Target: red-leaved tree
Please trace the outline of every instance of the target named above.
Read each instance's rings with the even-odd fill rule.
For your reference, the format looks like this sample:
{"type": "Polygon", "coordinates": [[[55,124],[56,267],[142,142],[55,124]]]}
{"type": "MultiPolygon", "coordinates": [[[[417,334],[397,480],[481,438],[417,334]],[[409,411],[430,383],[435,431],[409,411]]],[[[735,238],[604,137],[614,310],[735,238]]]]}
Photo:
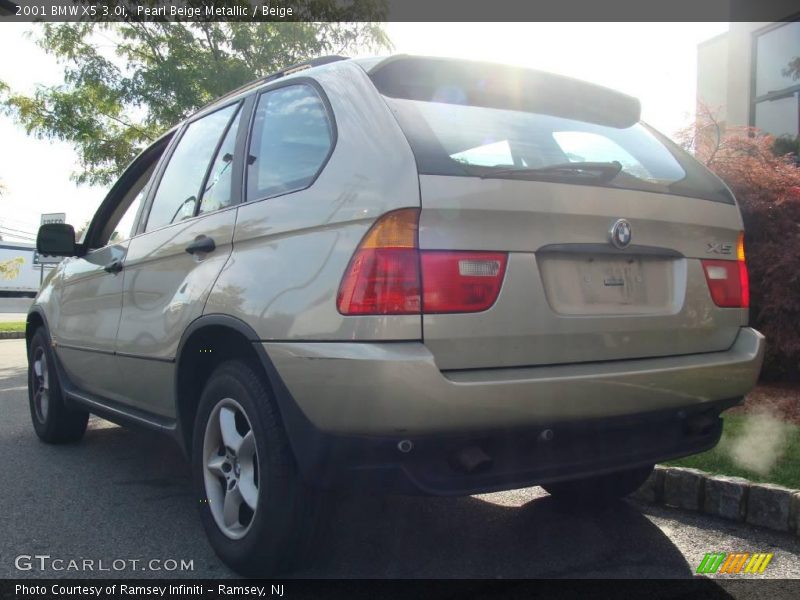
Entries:
{"type": "Polygon", "coordinates": [[[767,354],[762,377],[769,379],[785,378],[800,379],[800,169],[791,155],[777,156],[773,150],[774,138],[751,128],[724,128],[707,106],[699,105],[696,123],[677,134],[679,141],[730,187],[740,205],[745,225],[745,241],[751,290],[751,322],[767,336],[767,354]]]}

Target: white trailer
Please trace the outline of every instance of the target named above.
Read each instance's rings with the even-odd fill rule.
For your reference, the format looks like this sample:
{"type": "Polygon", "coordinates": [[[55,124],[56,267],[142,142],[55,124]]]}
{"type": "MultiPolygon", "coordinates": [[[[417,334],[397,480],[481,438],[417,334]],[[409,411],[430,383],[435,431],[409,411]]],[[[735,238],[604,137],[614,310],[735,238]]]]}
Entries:
{"type": "MultiPolygon", "coordinates": [[[[16,259],[22,258],[22,262],[16,272],[15,276],[9,279],[0,276],[0,296],[33,296],[38,292],[42,275],[40,266],[34,262],[35,245],[14,242],[0,241],[0,263],[16,259]]],[[[45,269],[50,268],[45,265],[45,269]]]]}

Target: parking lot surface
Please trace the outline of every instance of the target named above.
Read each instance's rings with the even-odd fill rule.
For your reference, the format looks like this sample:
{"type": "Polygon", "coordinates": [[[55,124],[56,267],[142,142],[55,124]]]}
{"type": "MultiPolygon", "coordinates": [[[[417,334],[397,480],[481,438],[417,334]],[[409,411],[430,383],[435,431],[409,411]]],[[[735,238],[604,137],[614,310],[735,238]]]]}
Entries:
{"type": "MultiPolygon", "coordinates": [[[[796,537],[675,510],[641,506],[627,500],[602,511],[575,512],[560,506],[538,487],[464,498],[379,497],[354,494],[336,494],[325,535],[320,539],[316,561],[292,576],[335,578],[539,578],[543,577],[690,578],[706,552],[774,552],[774,558],[762,577],[800,577],[800,542],[796,537]]],[[[186,463],[174,442],[151,433],[128,430],[93,417],[84,440],[75,446],[48,446],[38,441],[31,427],[26,388],[25,340],[4,340],[0,342],[0,518],[0,577],[231,577],[235,576],[218,560],[207,543],[197,515],[186,463]],[[19,570],[28,555],[45,555],[65,561],[93,561],[93,570],[52,570],[32,561],[30,570],[19,570]],[[191,560],[191,571],[165,570],[174,564],[191,560]],[[114,560],[125,561],[122,570],[113,569],[114,560]],[[109,571],[99,571],[100,560],[109,571]]]]}

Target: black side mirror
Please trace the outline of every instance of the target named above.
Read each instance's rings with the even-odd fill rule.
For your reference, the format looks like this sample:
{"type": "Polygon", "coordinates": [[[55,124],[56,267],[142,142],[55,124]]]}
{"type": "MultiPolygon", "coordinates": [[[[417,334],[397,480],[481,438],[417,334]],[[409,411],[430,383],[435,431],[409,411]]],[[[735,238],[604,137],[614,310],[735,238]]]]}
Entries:
{"type": "Polygon", "coordinates": [[[37,237],[36,246],[38,253],[44,256],[60,256],[69,257],[77,255],[77,249],[75,241],[75,232],[72,225],[60,223],[48,223],[40,226],[37,237]]]}

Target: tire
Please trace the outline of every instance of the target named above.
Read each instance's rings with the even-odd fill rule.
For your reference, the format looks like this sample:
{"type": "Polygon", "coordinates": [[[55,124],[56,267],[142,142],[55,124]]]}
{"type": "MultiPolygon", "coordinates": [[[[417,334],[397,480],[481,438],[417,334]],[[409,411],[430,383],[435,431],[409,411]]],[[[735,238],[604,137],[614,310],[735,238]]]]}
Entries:
{"type": "Polygon", "coordinates": [[[624,497],[636,491],[648,479],[655,465],[648,465],[634,469],[615,472],[604,475],[548,484],[542,486],[550,495],[559,500],[572,505],[583,506],[607,504],[624,497]]]}
{"type": "Polygon", "coordinates": [[[241,575],[265,577],[294,568],[303,556],[316,524],[316,494],[301,480],[286,436],[264,380],[252,367],[242,361],[227,361],[215,369],[202,392],[195,422],[192,445],[192,468],[194,485],[200,501],[201,520],[213,549],[224,563],[241,575]],[[225,513],[229,503],[238,506],[225,513]]]}
{"type": "Polygon", "coordinates": [[[35,332],[31,341],[28,358],[28,391],[31,416],[35,432],[42,441],[52,444],[74,443],[80,440],[86,431],[89,414],[85,411],[65,406],[63,392],[55,365],[55,358],[46,331],[40,327],[35,332]]]}

